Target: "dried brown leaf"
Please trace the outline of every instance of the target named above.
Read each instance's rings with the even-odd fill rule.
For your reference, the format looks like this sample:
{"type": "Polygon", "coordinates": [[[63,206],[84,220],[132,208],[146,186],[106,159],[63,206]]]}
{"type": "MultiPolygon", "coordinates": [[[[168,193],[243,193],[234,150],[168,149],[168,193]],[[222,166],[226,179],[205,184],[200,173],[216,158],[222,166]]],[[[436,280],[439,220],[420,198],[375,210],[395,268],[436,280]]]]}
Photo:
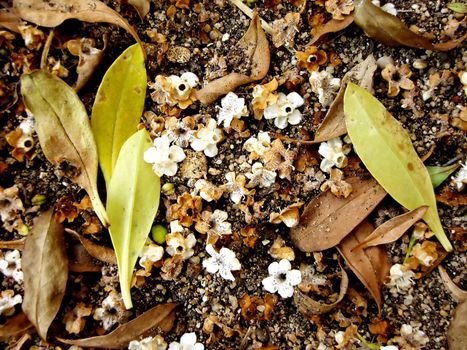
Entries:
{"type": "Polygon", "coordinates": [[[360,250],[352,253],[351,248],[363,241],[374,229],[372,224],[365,220],[337,246],[337,248],[346,261],[348,265],[354,273],[365,286],[368,290],[376,302],[381,312],[382,299],[380,289],[389,271],[390,267],[385,248],[383,247],[370,247],[365,250],[360,250]]]}
{"type": "Polygon", "coordinates": [[[69,271],[78,273],[91,272],[100,272],[103,266],[96,265],[93,258],[86,250],[80,242],[71,246],[68,251],[69,255],[69,271]]]}
{"type": "Polygon", "coordinates": [[[376,60],[373,55],[370,54],[364,61],[358,64],[345,74],[341,82],[341,86],[324,119],[315,134],[315,142],[322,142],[346,134],[347,132],[344,115],[343,99],[347,84],[350,81],[371,92],[373,83],[373,76],[377,68],[376,60]]]}
{"type": "Polygon", "coordinates": [[[65,249],[63,226],[53,220],[53,209],[50,209],[46,212],[41,213],[35,221],[32,230],[26,238],[23,256],[24,290],[23,310],[35,327],[41,338],[46,339],[48,329],[59,309],[64,295],[68,276],[68,261],[65,249]]]}
{"type": "Polygon", "coordinates": [[[299,225],[291,229],[290,233],[292,240],[297,248],[306,252],[321,251],[335,246],[361,222],[367,217],[386,194],[384,190],[374,179],[364,180],[355,177],[347,179],[347,182],[352,185],[354,191],[346,198],[339,198],[335,196],[330,192],[323,192],[317,197],[312,200],[306,207],[300,219],[299,225]]]}
{"type": "Polygon", "coordinates": [[[114,250],[108,247],[102,246],[97,244],[90,240],[85,238],[75,231],[67,228],[66,227],[65,231],[70,234],[74,237],[77,238],[89,254],[94,258],[103,262],[110,264],[116,265],[117,263],[116,256],[114,250]]]}
{"type": "Polygon", "coordinates": [[[20,312],[20,313],[8,319],[4,324],[0,325],[0,341],[7,341],[10,339],[15,338],[23,334],[33,327],[33,326],[24,312],[20,312]]]}
{"type": "Polygon", "coordinates": [[[441,278],[447,289],[450,293],[454,300],[459,303],[467,300],[467,291],[464,290],[458,287],[450,277],[444,268],[440,265],[438,267],[441,278]]]}
{"type": "Polygon", "coordinates": [[[309,42],[307,46],[313,45],[317,42],[326,34],[337,32],[344,29],[354,22],[354,18],[353,14],[349,14],[351,15],[345,16],[344,20],[340,20],[332,19],[323,25],[313,29],[311,33],[313,35],[313,39],[309,42]]]}
{"type": "Polygon", "coordinates": [[[144,20],[150,9],[150,0],[128,0],[128,3],[132,5],[135,8],[139,15],[142,21],[143,20],[144,20]]]}
{"type": "Polygon", "coordinates": [[[400,20],[396,17],[386,12],[379,7],[374,5],[370,0],[356,0],[355,5],[354,16],[356,24],[370,37],[388,46],[406,46],[415,48],[419,48],[438,51],[448,51],[460,45],[467,37],[467,34],[460,38],[445,43],[433,44],[430,39],[413,32],[400,20]]]}
{"type": "Polygon", "coordinates": [[[453,317],[450,324],[447,335],[449,347],[450,350],[465,350],[467,347],[467,301],[465,301],[459,304],[458,304],[454,312],[453,317]]]}
{"type": "Polygon", "coordinates": [[[428,206],[422,206],[418,208],[393,218],[379,226],[362,242],[356,247],[352,248],[352,252],[369,247],[393,242],[400,238],[410,227],[418,221],[421,220],[428,208],[428,206]]]}
{"type": "Polygon", "coordinates": [[[156,327],[162,326],[166,331],[172,329],[173,322],[169,325],[165,319],[174,320],[172,313],[173,314],[177,305],[176,303],[169,303],[156,306],[129,322],[121,325],[113,331],[106,335],[74,340],[68,339],[56,338],[60,341],[66,344],[84,347],[106,348],[113,349],[118,349],[126,347],[130,341],[138,338],[152,329],[156,327]]]}
{"type": "Polygon", "coordinates": [[[321,301],[317,301],[313,299],[297,289],[295,290],[294,295],[293,301],[295,305],[301,313],[308,317],[315,315],[323,314],[328,312],[335,308],[343,299],[347,292],[349,282],[348,275],[342,267],[341,272],[342,276],[340,285],[340,289],[339,293],[338,298],[335,302],[328,304],[321,301]]]}
{"type": "Polygon", "coordinates": [[[6,241],[0,241],[0,249],[15,249],[20,250],[20,251],[24,249],[25,238],[22,238],[18,240],[6,241]]]}
{"type": "Polygon", "coordinates": [[[255,13],[248,29],[244,36],[240,40],[237,45],[238,49],[244,52],[245,56],[251,61],[251,74],[247,75],[233,72],[209,83],[203,88],[196,92],[196,98],[204,104],[209,104],[213,102],[219,97],[224,95],[242,85],[264,78],[269,69],[270,59],[269,43],[263,30],[257,13],[255,13]]]}
{"type": "Polygon", "coordinates": [[[4,27],[11,31],[18,33],[20,32],[19,27],[20,26],[24,24],[21,19],[15,11],[9,8],[3,8],[1,9],[0,10],[0,27],[4,27]]]}
{"type": "Polygon", "coordinates": [[[86,22],[95,23],[100,22],[114,24],[128,31],[135,39],[138,43],[142,45],[140,38],[135,30],[122,16],[99,0],[88,0],[84,1],[80,0],[15,0],[11,10],[24,20],[46,27],[55,27],[69,19],[75,19],[86,22]]]}

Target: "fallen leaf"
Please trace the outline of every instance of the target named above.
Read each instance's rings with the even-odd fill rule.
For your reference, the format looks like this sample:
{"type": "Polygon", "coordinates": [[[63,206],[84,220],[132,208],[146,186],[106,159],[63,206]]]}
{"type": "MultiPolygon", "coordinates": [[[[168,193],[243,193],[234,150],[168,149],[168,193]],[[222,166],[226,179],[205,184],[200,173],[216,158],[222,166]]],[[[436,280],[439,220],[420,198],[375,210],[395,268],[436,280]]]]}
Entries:
{"type": "Polygon", "coordinates": [[[467,291],[464,290],[460,288],[455,284],[446,271],[440,264],[438,268],[441,278],[447,289],[453,298],[458,304],[467,300],[467,291]]]}
{"type": "Polygon", "coordinates": [[[119,26],[127,31],[134,37],[137,42],[141,44],[141,41],[136,31],[122,16],[99,0],[88,0],[84,1],[80,0],[14,0],[13,6],[10,10],[22,19],[44,27],[55,27],[69,19],[75,19],[86,22],[95,23],[101,22],[113,24],[119,26]]]}
{"type": "Polygon", "coordinates": [[[83,38],[70,40],[64,44],[72,55],[80,57],[76,70],[78,74],[77,80],[74,86],[75,91],[80,91],[83,86],[87,83],[102,60],[107,46],[107,35],[103,35],[103,40],[104,46],[101,50],[94,47],[94,40],[89,38],[83,38]]]}
{"type": "Polygon", "coordinates": [[[67,232],[80,241],[80,242],[89,254],[91,256],[96,259],[106,263],[116,265],[117,263],[115,252],[110,248],[103,246],[97,244],[90,240],[85,238],[75,231],[67,228],[65,228],[65,232],[67,232]]]}
{"type": "Polygon", "coordinates": [[[31,231],[26,238],[22,261],[23,265],[24,279],[24,296],[22,306],[23,310],[35,327],[38,333],[42,339],[46,340],[48,329],[56,315],[60,307],[65,292],[68,276],[68,260],[66,256],[63,226],[53,220],[53,208],[40,214],[35,221],[31,231]]]}
{"type": "Polygon", "coordinates": [[[368,290],[376,302],[381,313],[382,299],[380,289],[390,269],[390,264],[387,258],[386,250],[382,247],[369,247],[368,249],[352,252],[351,249],[362,242],[375,228],[366,219],[336,247],[354,273],[365,286],[368,290]]]}
{"type": "Polygon", "coordinates": [[[437,196],[436,194],[436,199],[437,201],[449,206],[463,206],[467,205],[467,194],[466,194],[452,190],[449,186],[445,186],[437,196]]]}
{"type": "Polygon", "coordinates": [[[411,211],[423,205],[430,206],[423,218],[446,250],[451,252],[452,246],[445,234],[438,215],[433,187],[428,172],[414,149],[409,135],[400,124],[377,99],[364,89],[352,83],[348,83],[344,98],[344,107],[346,126],[355,151],[369,171],[382,187],[399,203],[411,211]]]}
{"type": "Polygon", "coordinates": [[[311,33],[313,36],[312,40],[306,45],[309,46],[313,45],[317,42],[326,34],[340,31],[344,29],[354,22],[354,18],[353,14],[349,14],[351,15],[346,16],[341,20],[332,19],[325,23],[325,24],[313,29],[311,33]]]}
{"type": "Polygon", "coordinates": [[[86,190],[92,203],[94,210],[104,226],[108,226],[108,222],[104,207],[99,197],[97,186],[97,170],[98,165],[97,150],[85,108],[74,90],[59,78],[47,72],[39,70],[29,74],[21,75],[21,92],[25,104],[35,117],[35,127],[41,147],[46,157],[52,164],[61,168],[68,178],[86,190]]]}
{"type": "Polygon", "coordinates": [[[447,336],[449,346],[449,350],[465,350],[467,347],[467,317],[465,317],[467,313],[467,301],[465,301],[459,304],[458,304],[455,310],[451,321],[448,329],[447,336]]]}
{"type": "Polygon", "coordinates": [[[33,325],[28,318],[24,312],[21,312],[9,318],[8,318],[6,322],[0,326],[0,341],[7,341],[13,338],[15,338],[23,334],[33,327],[33,325]]]}
{"type": "Polygon", "coordinates": [[[121,292],[127,310],[132,307],[130,288],[134,268],[136,261],[142,250],[152,226],[158,208],[160,196],[160,181],[153,171],[151,164],[144,162],[143,157],[144,152],[151,147],[152,143],[148,132],[144,129],[137,132],[126,141],[121,150],[108,188],[107,199],[107,209],[111,226],[109,231],[117,259],[121,292]]]}
{"type": "Polygon", "coordinates": [[[0,249],[16,249],[21,251],[24,249],[25,237],[17,240],[5,241],[0,241],[0,249]]]}
{"type": "Polygon", "coordinates": [[[413,224],[422,219],[428,208],[428,206],[421,206],[421,207],[395,217],[385,222],[379,226],[358,245],[350,250],[353,252],[369,247],[393,242],[400,238],[413,224]]]}
{"type": "Polygon", "coordinates": [[[84,347],[106,348],[115,349],[126,348],[129,342],[140,337],[144,334],[163,323],[166,318],[170,318],[174,312],[177,305],[176,303],[168,303],[156,306],[134,319],[118,327],[113,331],[106,335],[74,340],[68,339],[56,338],[60,341],[66,344],[84,347]]]}
{"type": "Polygon", "coordinates": [[[329,140],[347,133],[345,122],[343,101],[346,88],[348,82],[352,82],[369,91],[372,91],[373,77],[377,67],[376,61],[373,55],[370,54],[364,61],[358,64],[345,74],[341,82],[340,88],[323,121],[316,132],[314,142],[321,142],[329,140]]]}
{"type": "Polygon", "coordinates": [[[314,315],[318,315],[326,313],[330,311],[336,307],[343,299],[347,292],[349,281],[348,276],[344,269],[341,266],[341,272],[342,278],[341,278],[339,294],[337,299],[335,302],[328,304],[321,301],[317,301],[308,296],[304,293],[297,289],[295,290],[293,300],[294,305],[296,306],[301,313],[308,317],[314,315]]]}
{"type": "Polygon", "coordinates": [[[436,188],[444,182],[460,165],[457,163],[447,166],[428,166],[426,167],[430,177],[433,187],[436,188]]]}
{"type": "Polygon", "coordinates": [[[442,51],[448,51],[460,45],[467,37],[467,35],[457,39],[444,43],[433,44],[428,38],[413,32],[398,18],[388,13],[372,3],[371,0],[356,0],[355,5],[354,16],[355,22],[368,36],[388,46],[406,46],[416,48],[421,48],[429,50],[442,51]]]}
{"type": "Polygon", "coordinates": [[[141,20],[144,20],[150,9],[150,0],[128,0],[128,3],[134,7],[138,13],[140,17],[141,20]]]}
{"type": "Polygon", "coordinates": [[[247,75],[233,72],[227,75],[210,82],[203,88],[196,92],[196,98],[204,104],[209,104],[213,102],[219,97],[224,95],[242,85],[264,78],[269,70],[270,58],[269,43],[263,30],[257,13],[255,13],[248,29],[244,36],[240,40],[237,45],[236,49],[243,52],[246,59],[250,60],[251,68],[251,74],[247,75]]]}
{"type": "Polygon", "coordinates": [[[308,204],[305,209],[300,218],[299,225],[291,229],[290,235],[296,247],[305,252],[321,251],[335,246],[361,222],[365,219],[380,202],[386,194],[382,187],[373,179],[367,180],[362,180],[355,177],[346,179],[349,184],[351,184],[354,190],[347,198],[339,198],[335,196],[329,191],[321,193],[308,204]]]}
{"type": "Polygon", "coordinates": [[[24,23],[15,11],[10,8],[4,8],[0,9],[0,26],[4,27],[11,31],[18,33],[20,33],[19,27],[24,24],[24,23]]]}
{"type": "Polygon", "coordinates": [[[98,151],[99,161],[107,186],[109,185],[113,169],[122,146],[127,139],[136,132],[144,107],[147,79],[144,63],[143,49],[138,43],[126,49],[113,63],[105,74],[97,92],[92,111],[91,125],[98,151]]]}

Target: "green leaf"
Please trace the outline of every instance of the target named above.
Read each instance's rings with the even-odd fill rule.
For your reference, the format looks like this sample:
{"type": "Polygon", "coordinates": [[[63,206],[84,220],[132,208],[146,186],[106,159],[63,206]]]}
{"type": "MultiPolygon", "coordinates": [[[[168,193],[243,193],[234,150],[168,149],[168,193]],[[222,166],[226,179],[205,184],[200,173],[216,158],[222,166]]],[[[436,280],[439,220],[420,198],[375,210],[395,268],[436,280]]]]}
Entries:
{"type": "Polygon", "coordinates": [[[467,13],[467,4],[463,3],[456,2],[458,3],[451,3],[447,5],[448,8],[453,11],[458,13],[465,14],[467,13]]]}
{"type": "Polygon", "coordinates": [[[431,179],[434,188],[435,188],[442,184],[459,166],[459,164],[452,164],[452,165],[441,167],[443,166],[428,166],[426,167],[431,179]]]}
{"type": "Polygon", "coordinates": [[[370,172],[384,189],[398,202],[409,210],[413,210],[423,205],[430,206],[423,218],[437,237],[440,242],[447,251],[451,251],[452,247],[443,230],[437,211],[435,195],[429,174],[413,147],[410,137],[400,124],[385,108],[378,100],[365,90],[352,83],[348,83],[344,99],[344,110],[347,129],[353,144],[355,151],[370,172]]]}
{"type": "Polygon", "coordinates": [[[39,142],[46,158],[54,165],[60,168],[66,177],[86,190],[89,196],[95,211],[104,226],[108,226],[108,219],[98,193],[97,184],[98,159],[96,146],[91,129],[88,116],[84,106],[74,90],[59,78],[45,71],[40,70],[21,76],[21,93],[25,104],[35,117],[35,129],[39,138],[39,142]]]}
{"type": "Polygon", "coordinates": [[[110,178],[121,148],[125,141],[135,132],[144,108],[147,79],[142,48],[138,43],[126,49],[115,61],[110,67],[104,76],[96,96],[92,111],[91,123],[98,150],[99,161],[107,186],[109,186],[110,178]]]}
{"type": "Polygon", "coordinates": [[[149,233],[158,209],[160,194],[160,180],[154,173],[150,164],[144,162],[143,157],[144,152],[152,145],[148,132],[144,129],[137,132],[127,140],[120,151],[108,189],[107,208],[110,224],[110,233],[112,242],[117,258],[121,291],[126,308],[132,308],[130,289],[133,270],[137,259],[142,250],[149,233]]]}

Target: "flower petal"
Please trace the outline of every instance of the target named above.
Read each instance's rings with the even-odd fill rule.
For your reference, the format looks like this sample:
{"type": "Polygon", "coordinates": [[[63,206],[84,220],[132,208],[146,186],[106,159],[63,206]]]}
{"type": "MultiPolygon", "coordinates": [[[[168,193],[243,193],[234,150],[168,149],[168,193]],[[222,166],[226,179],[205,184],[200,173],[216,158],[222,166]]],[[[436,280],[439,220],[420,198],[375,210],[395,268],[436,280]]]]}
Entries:
{"type": "Polygon", "coordinates": [[[197,338],[195,333],[193,332],[189,333],[187,333],[183,334],[180,340],[180,344],[183,345],[189,345],[194,346],[196,342],[197,338]]]}
{"type": "Polygon", "coordinates": [[[288,117],[288,123],[292,125],[296,125],[300,123],[302,119],[302,115],[300,111],[296,110],[294,110],[288,117]]]}
{"type": "Polygon", "coordinates": [[[186,157],[186,156],[182,148],[178,146],[174,145],[170,147],[169,155],[169,159],[173,161],[174,162],[179,162],[183,161],[186,157]]]}
{"type": "Polygon", "coordinates": [[[155,147],[150,147],[149,149],[144,152],[143,158],[145,162],[150,163],[154,163],[157,161],[159,154],[155,147]]]}
{"type": "Polygon", "coordinates": [[[290,284],[286,283],[281,283],[278,287],[278,291],[279,295],[283,298],[289,298],[293,296],[294,289],[290,284]]]}
{"type": "Polygon", "coordinates": [[[296,109],[304,104],[304,100],[303,99],[299,94],[295,92],[292,92],[287,95],[287,99],[296,109]]]}
{"type": "Polygon", "coordinates": [[[277,292],[278,288],[277,282],[276,282],[275,278],[270,276],[262,280],[262,283],[265,290],[271,293],[273,293],[277,292]]]}
{"type": "Polygon", "coordinates": [[[280,129],[285,129],[287,127],[288,123],[287,119],[288,119],[285,115],[284,117],[280,116],[282,117],[277,117],[274,121],[275,126],[279,128],[280,129]]]}
{"type": "Polygon", "coordinates": [[[215,157],[218,153],[218,149],[216,144],[208,144],[204,149],[204,154],[208,157],[215,157]]]}
{"type": "Polygon", "coordinates": [[[286,259],[281,259],[279,263],[279,270],[278,268],[279,273],[286,273],[291,270],[291,265],[290,261],[286,259]]]}
{"type": "Polygon", "coordinates": [[[269,265],[268,270],[269,275],[274,275],[278,273],[279,273],[279,264],[278,262],[274,262],[269,265]]]}
{"type": "Polygon", "coordinates": [[[291,270],[286,273],[286,280],[290,285],[294,286],[300,284],[302,280],[301,272],[298,270],[291,270]]]}

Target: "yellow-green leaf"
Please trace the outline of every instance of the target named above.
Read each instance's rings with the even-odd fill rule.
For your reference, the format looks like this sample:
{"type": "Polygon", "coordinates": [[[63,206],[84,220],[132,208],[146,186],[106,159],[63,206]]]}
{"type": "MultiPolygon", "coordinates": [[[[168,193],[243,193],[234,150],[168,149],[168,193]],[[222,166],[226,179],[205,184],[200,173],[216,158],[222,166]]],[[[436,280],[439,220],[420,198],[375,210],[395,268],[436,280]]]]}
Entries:
{"type": "Polygon", "coordinates": [[[121,291],[126,308],[132,308],[130,289],[133,270],[137,259],[142,250],[151,228],[158,209],[160,194],[160,180],[154,173],[150,164],[144,162],[143,157],[144,152],[152,145],[148,132],[144,129],[137,132],[127,140],[120,151],[108,189],[107,208],[110,224],[110,233],[112,242],[117,258],[121,291]]]}
{"type": "Polygon", "coordinates": [[[344,99],[344,110],[347,129],[353,144],[355,151],[373,176],[379,183],[395,200],[411,211],[425,204],[429,207],[423,218],[448,252],[453,248],[443,230],[437,211],[435,195],[429,174],[413,147],[410,137],[400,124],[385,108],[378,100],[365,90],[352,83],[348,83],[344,99]]]}
{"type": "Polygon", "coordinates": [[[454,3],[451,3],[447,5],[448,8],[453,11],[458,13],[465,14],[467,13],[467,4],[458,2],[454,3]]]}
{"type": "Polygon", "coordinates": [[[142,48],[139,44],[134,44],[125,50],[110,67],[104,76],[97,93],[92,112],[91,123],[98,150],[99,161],[107,186],[109,186],[110,178],[121,148],[124,143],[136,130],[144,107],[147,79],[142,48]]]}
{"type": "Polygon", "coordinates": [[[25,104],[35,117],[35,127],[41,147],[46,158],[54,165],[60,168],[69,179],[86,190],[96,213],[103,225],[108,226],[108,222],[104,207],[99,197],[97,186],[98,159],[96,146],[86,110],[76,93],[72,88],[59,78],[45,71],[40,70],[21,76],[21,93],[25,104]]]}

